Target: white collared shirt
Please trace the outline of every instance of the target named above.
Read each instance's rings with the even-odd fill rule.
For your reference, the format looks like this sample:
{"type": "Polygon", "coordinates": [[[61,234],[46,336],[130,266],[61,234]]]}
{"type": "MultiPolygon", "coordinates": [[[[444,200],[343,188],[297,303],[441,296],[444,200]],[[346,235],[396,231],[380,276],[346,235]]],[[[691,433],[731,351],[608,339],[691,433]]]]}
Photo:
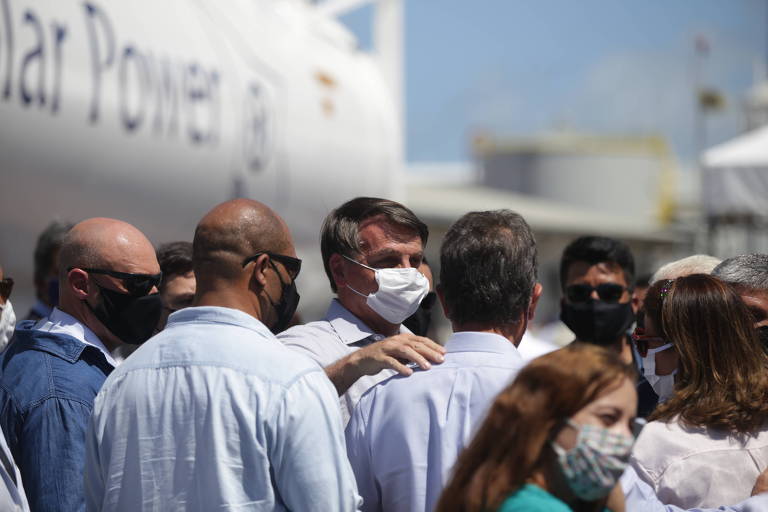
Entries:
{"type": "Polygon", "coordinates": [[[118,363],[100,339],[86,326],[72,316],[54,307],[49,316],[38,321],[32,329],[54,333],[67,335],[96,348],[100,350],[105,357],[108,363],[113,367],[117,367],[118,363]]]}
{"type": "Polygon", "coordinates": [[[515,346],[507,339],[497,334],[477,332],[459,332],[452,335],[446,343],[445,363],[433,365],[429,371],[417,371],[409,377],[396,376],[378,384],[364,394],[354,411],[346,430],[347,451],[363,501],[362,511],[424,512],[433,510],[459,454],[470,441],[496,396],[515,376],[525,363],[515,346]]]}
{"type": "MultiPolygon", "coordinates": [[[[353,352],[372,343],[382,340],[385,336],[374,332],[365,323],[334,299],[331,304],[323,320],[293,327],[279,334],[278,339],[287,346],[309,356],[324,368],[347,356],[353,352]]],[[[341,413],[344,426],[348,423],[352,411],[362,395],[371,387],[397,373],[393,370],[383,370],[377,374],[362,377],[355,382],[340,399],[341,413]]],[[[406,327],[400,326],[400,333],[412,333],[406,327]]]]}

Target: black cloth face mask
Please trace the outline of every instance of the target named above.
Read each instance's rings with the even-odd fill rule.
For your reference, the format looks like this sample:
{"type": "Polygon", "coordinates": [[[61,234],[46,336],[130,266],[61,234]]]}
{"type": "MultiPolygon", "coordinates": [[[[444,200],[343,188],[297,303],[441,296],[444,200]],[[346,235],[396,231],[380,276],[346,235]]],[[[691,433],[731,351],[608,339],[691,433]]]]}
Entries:
{"type": "Polygon", "coordinates": [[[610,303],[599,300],[592,300],[582,303],[575,303],[563,302],[561,306],[561,313],[560,317],[567,327],[573,331],[578,340],[601,345],[608,345],[614,342],[624,334],[634,320],[634,314],[631,307],[631,302],[623,303],[610,303]]]}
{"type": "Polygon", "coordinates": [[[277,321],[270,329],[273,334],[278,334],[286,329],[294,315],[300,301],[300,297],[294,279],[291,279],[289,283],[284,282],[278,270],[274,264],[270,262],[281,283],[282,291],[282,296],[280,300],[277,304],[273,303],[270,297],[270,303],[274,309],[277,317],[277,321]]]}
{"type": "Polygon", "coordinates": [[[426,336],[427,333],[431,324],[431,311],[436,301],[436,292],[429,292],[422,301],[415,313],[402,322],[410,331],[419,336],[426,336]]]}
{"type": "Polygon", "coordinates": [[[118,338],[125,343],[135,345],[141,344],[152,336],[162,311],[162,307],[160,297],[157,293],[149,295],[137,296],[127,294],[104,288],[96,284],[100,291],[101,299],[99,303],[95,308],[86,302],[86,304],[100,321],[118,338]]]}

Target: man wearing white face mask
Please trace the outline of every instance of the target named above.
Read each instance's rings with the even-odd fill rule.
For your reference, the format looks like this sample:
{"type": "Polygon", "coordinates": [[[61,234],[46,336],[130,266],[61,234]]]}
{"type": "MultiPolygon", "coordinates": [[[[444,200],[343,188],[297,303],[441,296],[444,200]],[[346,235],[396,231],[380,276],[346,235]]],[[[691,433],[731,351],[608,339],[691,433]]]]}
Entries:
{"type": "Polygon", "coordinates": [[[520,215],[508,210],[466,213],[448,230],[441,247],[440,282],[436,291],[455,333],[445,343],[447,351],[444,363],[427,372],[419,372],[406,379],[396,376],[373,387],[361,398],[346,429],[347,451],[363,501],[362,512],[432,512],[459,454],[467,445],[489,406],[525,363],[517,349],[543,289],[537,282],[537,257],[535,240],[529,226],[520,215]]]}
{"type": "Polygon", "coordinates": [[[325,368],[327,375],[339,393],[342,416],[345,426],[359,397],[373,385],[397,373],[408,376],[414,371],[407,363],[414,363],[423,369],[429,369],[432,363],[442,362],[445,349],[428,339],[414,335],[401,323],[416,310],[429,289],[428,281],[417,269],[423,258],[423,250],[428,238],[428,228],[407,207],[393,201],[377,198],[359,197],[349,201],[330,213],[323,224],[321,235],[321,248],[324,265],[332,290],[337,294],[323,320],[293,327],[279,334],[278,338],[289,347],[307,354],[325,368]]]}

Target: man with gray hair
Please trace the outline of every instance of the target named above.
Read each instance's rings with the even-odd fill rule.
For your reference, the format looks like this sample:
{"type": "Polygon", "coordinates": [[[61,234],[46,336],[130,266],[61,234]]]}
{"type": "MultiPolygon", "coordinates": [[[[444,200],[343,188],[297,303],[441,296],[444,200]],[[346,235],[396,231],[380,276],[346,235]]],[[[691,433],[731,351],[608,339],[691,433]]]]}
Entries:
{"type": "Polygon", "coordinates": [[[693,274],[710,274],[717,265],[720,264],[721,260],[713,256],[702,254],[697,254],[677,260],[668,263],[659,268],[653,275],[650,281],[651,285],[659,280],[670,279],[674,279],[693,274]]]}
{"type": "Polygon", "coordinates": [[[26,320],[38,320],[49,315],[54,307],[58,305],[58,269],[59,251],[67,233],[72,227],[72,223],[53,221],[39,235],[34,252],[34,286],[37,300],[28,313],[26,320]]]}
{"type": "Polygon", "coordinates": [[[395,376],[374,386],[363,396],[355,409],[346,432],[347,450],[363,501],[363,511],[432,511],[456,460],[495,397],[525,363],[517,349],[543,289],[537,281],[536,243],[529,226],[521,216],[509,210],[467,213],[448,230],[441,248],[440,282],[436,291],[455,333],[446,342],[445,362],[427,371],[417,371],[410,377],[395,376]]]}
{"type": "Polygon", "coordinates": [[[712,275],[716,276],[733,287],[748,308],[754,319],[754,326],[764,347],[768,350],[768,254],[761,254],[755,253],[736,256],[725,260],[712,271],[712,275]]]}

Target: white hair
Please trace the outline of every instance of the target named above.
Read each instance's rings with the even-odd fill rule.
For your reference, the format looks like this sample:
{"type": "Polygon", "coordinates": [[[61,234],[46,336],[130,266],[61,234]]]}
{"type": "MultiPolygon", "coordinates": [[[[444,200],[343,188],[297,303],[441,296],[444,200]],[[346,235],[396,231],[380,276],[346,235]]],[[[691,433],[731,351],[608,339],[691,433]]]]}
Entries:
{"type": "Polygon", "coordinates": [[[650,281],[651,285],[659,280],[674,279],[693,274],[710,274],[715,267],[721,263],[721,260],[713,256],[702,254],[698,254],[667,263],[657,270],[653,275],[650,281]]]}
{"type": "Polygon", "coordinates": [[[749,289],[764,290],[768,290],[768,254],[758,254],[756,253],[736,256],[725,260],[711,273],[729,284],[749,289]]]}

